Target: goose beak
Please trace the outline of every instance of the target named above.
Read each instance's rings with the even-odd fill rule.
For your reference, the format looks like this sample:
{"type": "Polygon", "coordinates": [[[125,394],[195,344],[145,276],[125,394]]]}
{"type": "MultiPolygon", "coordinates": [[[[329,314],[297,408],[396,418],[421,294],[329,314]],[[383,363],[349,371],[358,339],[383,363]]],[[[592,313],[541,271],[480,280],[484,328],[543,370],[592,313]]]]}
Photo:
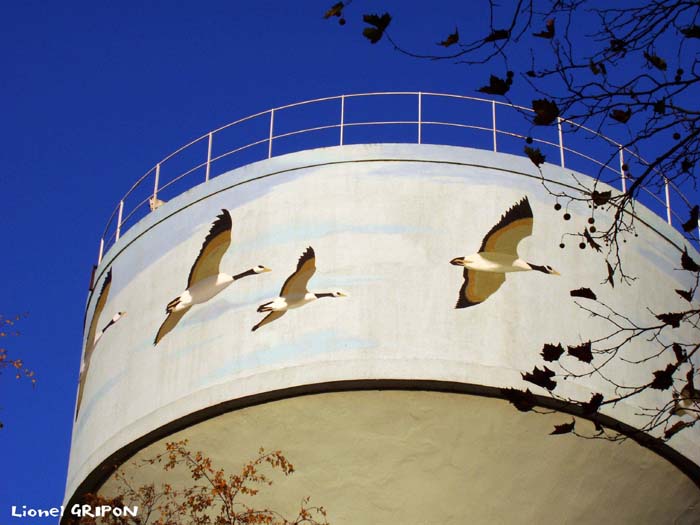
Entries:
{"type": "Polygon", "coordinates": [[[457,257],[457,258],[452,259],[450,262],[450,264],[457,266],[465,266],[465,263],[464,258],[457,257]]]}
{"type": "Polygon", "coordinates": [[[349,297],[349,294],[347,292],[341,291],[339,291],[337,292],[338,296],[343,297],[349,297]]]}
{"type": "Polygon", "coordinates": [[[273,271],[270,268],[264,267],[263,266],[262,273],[269,272],[273,271]]]}
{"type": "Polygon", "coordinates": [[[549,273],[552,275],[561,276],[561,275],[558,271],[554,270],[553,270],[549,273]]]}

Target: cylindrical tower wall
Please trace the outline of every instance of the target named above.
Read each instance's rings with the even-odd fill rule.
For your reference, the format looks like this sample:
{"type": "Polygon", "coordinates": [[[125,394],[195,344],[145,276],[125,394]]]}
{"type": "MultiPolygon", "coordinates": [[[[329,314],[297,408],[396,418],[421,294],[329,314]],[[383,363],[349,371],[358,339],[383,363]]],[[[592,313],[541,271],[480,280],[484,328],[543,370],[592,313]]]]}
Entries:
{"type": "MultiPolygon", "coordinates": [[[[653,313],[677,311],[683,306],[674,289],[689,289],[692,275],[678,270],[684,239],[655,214],[637,207],[637,236],[621,246],[626,273],[638,278],[630,287],[605,285],[605,254],[578,247],[579,240],[564,234],[584,231],[592,210],[578,202],[556,212],[550,190],[575,191],[572,172],[545,163],[541,172],[526,158],[474,149],[426,145],[377,144],[336,147],[300,152],[247,165],[196,187],[161,206],[127,232],[103,257],[87,307],[86,328],[98,307],[100,329],[118,312],[127,312],[102,335],[92,351],[74,431],[66,498],[105,478],[95,474],[108,458],[125,457],[185,426],[197,437],[225,431],[208,417],[256,403],[313,392],[319,395],[286,400],[291,414],[319,413],[326,429],[353,418],[348,407],[376,403],[368,392],[345,398],[323,393],[359,389],[434,390],[453,394],[376,393],[377,412],[357,407],[357,420],[371,428],[388,424],[393,410],[413,406],[424,415],[416,429],[440,426],[431,418],[444,401],[445,417],[466,428],[493,415],[493,435],[484,430],[467,440],[471,451],[503,437],[503,447],[553,447],[564,457],[589,444],[550,445],[546,434],[550,424],[523,423],[539,416],[519,413],[499,400],[474,401],[474,395],[498,396],[501,388],[528,388],[545,397],[548,391],[524,382],[521,373],[543,364],[539,353],[544,343],[574,345],[609,334],[612,325],[578,307],[569,291],[589,286],[605,304],[642,324],[655,319],[653,313]],[[462,269],[449,261],[477,252],[483,239],[505,212],[526,197],[533,212],[533,232],[517,248],[522,260],[555,268],[561,276],[535,271],[511,272],[497,291],[477,306],[455,310],[463,280],[462,269]],[[217,295],[189,309],[157,345],[153,342],[166,316],[166,305],[185,290],[191,269],[220,210],[231,213],[233,239],[221,262],[221,271],[235,275],[261,264],[273,271],[243,277],[217,295]],[[311,292],[345,291],[348,297],[328,297],[293,310],[255,331],[250,330],[266,315],[255,309],[276,297],[308,246],[315,251],[316,271],[307,284],[311,292]],[[480,414],[476,419],[460,415],[459,396],[470,399],[462,407],[480,414]],[[330,417],[322,408],[324,399],[348,418],[330,417]],[[112,280],[102,305],[97,307],[106,276],[112,280]],[[521,425],[513,432],[511,419],[521,425]]],[[[687,429],[668,442],[667,455],[685,463],[685,473],[634,443],[625,444],[627,454],[666,464],[662,478],[680,488],[682,502],[698,501],[698,490],[689,477],[700,462],[700,429],[687,429]]],[[[668,391],[649,390],[633,401],[603,406],[603,415],[632,427],[640,426],[639,406],[661,406],[668,402],[668,391]]],[[[557,394],[587,401],[596,391],[609,398],[615,395],[612,385],[595,375],[558,381],[557,394]]],[[[631,384],[648,383],[654,368],[617,361],[606,372],[631,384]]],[[[260,427],[246,426],[246,436],[269,435],[274,403],[237,412],[262,414],[260,427]]],[[[640,339],[627,357],[643,356],[656,348],[640,339]]],[[[603,207],[594,211],[598,230],[610,224],[610,214],[603,207]]],[[[457,465],[470,455],[457,441],[439,448],[454,447],[457,465]]],[[[605,473],[605,461],[589,451],[590,463],[601,462],[592,473],[605,473]]],[[[677,329],[672,336],[683,342],[692,341],[693,334],[677,329]]],[[[545,473],[554,478],[571,474],[554,468],[545,473]]],[[[573,373],[588,366],[569,358],[573,373]]],[[[621,491],[625,480],[612,480],[609,486],[621,491]]],[[[390,447],[390,441],[380,439],[377,447],[390,447]]],[[[357,455],[373,447],[358,446],[357,455]]],[[[396,420],[409,427],[400,413],[396,420]]]]}

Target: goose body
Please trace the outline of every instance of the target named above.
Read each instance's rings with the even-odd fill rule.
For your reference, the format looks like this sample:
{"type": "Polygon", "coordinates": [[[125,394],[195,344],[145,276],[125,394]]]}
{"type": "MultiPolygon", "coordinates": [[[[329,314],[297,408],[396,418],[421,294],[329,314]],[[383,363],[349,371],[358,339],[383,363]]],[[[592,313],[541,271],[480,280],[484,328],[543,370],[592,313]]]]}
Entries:
{"type": "Polygon", "coordinates": [[[258,312],[273,311],[283,311],[298,308],[318,299],[319,298],[316,294],[309,292],[302,296],[290,297],[289,298],[281,297],[276,298],[272,301],[258,307],[258,312]]]}
{"type": "Polygon", "coordinates": [[[220,293],[235,281],[245,277],[270,271],[270,269],[260,265],[235,275],[230,275],[220,271],[220,263],[223,257],[231,243],[231,234],[232,222],[228,210],[222,210],[222,214],[217,216],[190,271],[187,287],[180,295],[169,302],[166,306],[167,317],[161,325],[154,340],[154,346],[173,329],[189,309],[195,305],[205,303],[220,293]]]}
{"type": "Polygon", "coordinates": [[[206,302],[220,293],[235,281],[246,276],[264,272],[270,270],[261,266],[252,269],[237,275],[233,276],[224,273],[220,273],[203,279],[194,283],[179,296],[170,302],[166,310],[168,312],[184,310],[196,304],[200,304],[206,302]]]}
{"type": "Polygon", "coordinates": [[[311,292],[307,290],[308,282],[315,272],[315,254],[313,248],[308,247],[299,259],[296,270],[285,282],[280,292],[280,296],[259,306],[257,311],[261,313],[268,312],[270,313],[253,327],[251,331],[255,331],[260,327],[277,319],[289,310],[301,307],[318,299],[326,297],[346,297],[346,293],[340,290],[329,292],[311,292]]]}
{"type": "Polygon", "coordinates": [[[533,269],[530,264],[520,259],[516,256],[509,254],[490,252],[484,252],[471,255],[462,259],[464,267],[473,270],[488,272],[504,273],[524,271],[528,271],[533,269]]]}
{"type": "Polygon", "coordinates": [[[533,216],[527,196],[517,203],[504,213],[500,220],[485,236],[477,253],[464,257],[458,257],[451,260],[451,264],[464,267],[463,275],[464,281],[460,290],[456,308],[461,309],[479,304],[496,292],[505,281],[507,273],[527,271],[537,271],[552,275],[560,275],[550,265],[543,266],[525,261],[518,256],[517,249],[519,242],[532,234],[533,216]]]}

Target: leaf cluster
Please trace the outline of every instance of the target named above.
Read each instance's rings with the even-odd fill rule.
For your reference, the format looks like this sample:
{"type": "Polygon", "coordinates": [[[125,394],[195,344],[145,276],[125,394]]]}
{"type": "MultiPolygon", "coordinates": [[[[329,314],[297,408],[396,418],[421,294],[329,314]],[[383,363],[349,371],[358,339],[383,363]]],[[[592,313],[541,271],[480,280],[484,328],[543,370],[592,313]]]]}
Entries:
{"type": "MultiPolygon", "coordinates": [[[[272,473],[278,472],[286,476],[293,474],[294,467],[280,450],[268,452],[260,448],[256,457],[244,464],[238,472],[229,474],[214,465],[210,457],[200,451],[192,452],[186,440],[166,443],[164,452],[143,461],[140,466],[149,465],[161,465],[164,472],[185,471],[190,477],[186,486],[178,487],[165,483],[158,485],[154,483],[136,486],[124,471],[117,471],[115,477],[119,486],[116,495],[109,497],[97,494],[86,494],[84,502],[91,505],[139,506],[139,514],[135,517],[125,515],[119,516],[112,515],[99,519],[111,525],[328,525],[326,511],[323,507],[310,505],[310,497],[303,497],[296,516],[285,516],[273,508],[254,506],[253,499],[264,488],[273,485],[272,473]]],[[[79,525],[97,525],[95,517],[85,516],[80,518],[79,525]]]]}
{"type": "MultiPolygon", "coordinates": [[[[9,317],[0,314],[0,374],[5,370],[10,370],[14,375],[16,379],[20,379],[24,378],[28,379],[33,387],[36,385],[37,379],[34,371],[26,366],[23,359],[14,356],[6,347],[5,343],[7,339],[20,336],[20,332],[17,328],[17,323],[28,316],[26,314],[16,315],[9,317]]],[[[4,428],[2,422],[0,422],[0,428],[4,428]]]]}
{"type": "MultiPolygon", "coordinates": [[[[608,323],[613,329],[598,339],[566,346],[561,343],[544,343],[540,355],[544,362],[558,364],[561,372],[557,373],[546,365],[542,370],[536,365],[531,372],[522,373],[523,380],[546,390],[555,398],[578,413],[594,421],[598,433],[593,437],[614,440],[626,439],[623,435],[606,432],[600,424],[597,415],[603,406],[631,400],[652,389],[667,393],[667,401],[660,406],[639,409],[646,422],[640,430],[647,432],[659,431],[662,438],[667,439],[700,421],[700,393],[694,385],[699,374],[692,360],[700,348],[700,343],[684,343],[673,340],[674,330],[685,326],[696,333],[700,328],[700,309],[692,304],[700,278],[700,267],[685,250],[681,257],[681,269],[694,274],[695,284],[690,290],[676,290],[679,296],[691,304],[689,308],[676,312],[652,313],[656,323],[641,324],[603,303],[591,289],[583,287],[569,292],[576,299],[584,299],[586,303],[577,303],[580,308],[592,316],[608,323]],[[556,389],[560,381],[596,375],[616,394],[607,398],[600,392],[595,392],[589,400],[579,400],[557,394],[556,389]],[[630,366],[644,366],[651,370],[647,382],[640,384],[629,384],[623,376],[616,378],[608,373],[611,363],[625,362],[630,366]],[[640,357],[638,342],[653,342],[657,349],[640,357]],[[630,361],[623,352],[628,348],[638,357],[630,361]],[[573,359],[578,366],[570,365],[565,361],[573,359]]],[[[506,389],[502,393],[519,411],[533,411],[538,403],[530,390],[506,389]]],[[[576,433],[574,422],[555,426],[553,434],[576,433]]]]}

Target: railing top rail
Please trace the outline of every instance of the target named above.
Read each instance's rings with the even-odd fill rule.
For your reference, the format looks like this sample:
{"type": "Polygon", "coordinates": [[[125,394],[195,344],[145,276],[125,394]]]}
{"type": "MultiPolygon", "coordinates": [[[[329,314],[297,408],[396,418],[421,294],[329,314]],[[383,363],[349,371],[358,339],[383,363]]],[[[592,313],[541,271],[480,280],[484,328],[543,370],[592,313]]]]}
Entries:
{"type": "MultiPolygon", "coordinates": [[[[157,199],[158,191],[166,189],[172,191],[173,185],[204,167],[207,171],[205,180],[209,180],[211,164],[261,144],[268,143],[267,154],[256,161],[274,156],[273,141],[295,136],[339,129],[339,144],[344,144],[344,128],[355,128],[361,126],[374,127],[379,124],[400,126],[417,125],[417,140],[411,142],[422,142],[422,127],[435,126],[493,132],[493,151],[507,151],[497,146],[498,137],[508,136],[522,138],[523,134],[512,131],[513,118],[507,119],[504,125],[496,121],[496,108],[509,108],[526,115],[535,113],[532,108],[480,97],[427,91],[379,91],[362,93],[351,93],[300,101],[276,107],[248,115],[211,130],[185,144],[163,158],[136,180],[116,205],[109,218],[102,235],[99,260],[111,242],[116,242],[126,221],[133,218],[135,223],[139,218],[135,214],[148,201],[153,209],[163,203],[157,199]],[[383,120],[368,120],[364,118],[357,122],[350,121],[347,116],[346,100],[370,97],[398,97],[418,96],[417,112],[412,114],[412,118],[387,118],[383,120]],[[468,101],[492,106],[490,127],[466,121],[470,118],[453,121],[430,118],[424,114],[430,110],[421,101],[430,97],[468,101]],[[275,134],[277,122],[276,114],[288,109],[301,107],[331,101],[340,101],[336,123],[317,123],[312,126],[300,126],[275,134]],[[269,116],[269,134],[263,137],[254,137],[245,144],[235,144],[212,156],[212,143],[220,132],[264,116],[269,116]],[[165,181],[160,181],[162,166],[204,140],[208,141],[207,159],[200,159],[171,176],[165,181]],[[155,174],[155,181],[149,193],[152,198],[137,194],[143,184],[155,174]],[[124,211],[124,203],[131,198],[136,198],[139,205],[124,211]]],[[[631,158],[640,163],[648,165],[639,155],[619,142],[608,137],[596,130],[574,121],[560,117],[557,122],[559,126],[559,144],[547,140],[535,138],[536,143],[559,148],[562,167],[565,153],[571,153],[592,162],[600,169],[608,169],[620,174],[623,192],[626,175],[612,165],[615,156],[631,158]],[[566,124],[604,141],[615,148],[605,163],[564,144],[561,132],[561,124],[566,124]]],[[[665,178],[665,184],[674,190],[674,194],[679,196],[685,205],[690,206],[689,201],[675,184],[665,178]]],[[[670,221],[672,215],[678,216],[671,208],[670,195],[666,191],[665,213],[670,221]]],[[[187,189],[204,181],[196,180],[187,189]]],[[[319,146],[315,144],[300,149],[307,149],[319,146]]],[[[381,112],[376,110],[371,115],[381,112]]]]}

